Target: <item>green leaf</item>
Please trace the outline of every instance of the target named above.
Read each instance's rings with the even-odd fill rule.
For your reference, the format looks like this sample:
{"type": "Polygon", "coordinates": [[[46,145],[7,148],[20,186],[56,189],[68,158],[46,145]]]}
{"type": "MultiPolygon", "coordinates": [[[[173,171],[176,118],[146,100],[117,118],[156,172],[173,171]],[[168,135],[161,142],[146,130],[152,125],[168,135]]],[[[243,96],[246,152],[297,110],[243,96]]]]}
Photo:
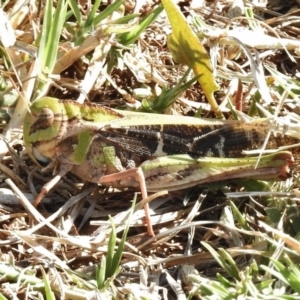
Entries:
{"type": "Polygon", "coordinates": [[[219,118],[223,118],[223,115],[214,97],[213,93],[219,89],[219,88],[214,78],[213,72],[209,57],[203,46],[199,41],[196,35],[192,30],[178,7],[170,0],[161,0],[165,9],[172,27],[172,32],[168,37],[168,45],[175,60],[192,68],[196,76],[199,76],[198,80],[215,114],[219,118]]]}
{"type": "Polygon", "coordinates": [[[275,224],[276,224],[280,221],[282,214],[278,208],[274,207],[268,207],[264,209],[266,210],[265,211],[269,217],[271,221],[275,224]]]}

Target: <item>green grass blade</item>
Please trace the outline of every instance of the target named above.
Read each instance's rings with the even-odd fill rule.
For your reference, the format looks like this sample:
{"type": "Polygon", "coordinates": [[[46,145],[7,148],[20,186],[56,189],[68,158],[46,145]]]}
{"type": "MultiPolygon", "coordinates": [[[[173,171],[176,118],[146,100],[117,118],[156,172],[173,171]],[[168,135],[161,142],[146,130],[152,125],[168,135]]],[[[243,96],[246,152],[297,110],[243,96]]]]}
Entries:
{"type": "Polygon", "coordinates": [[[240,211],[232,201],[230,201],[230,206],[232,210],[234,216],[243,229],[247,230],[251,230],[250,226],[249,226],[247,221],[245,217],[242,215],[240,211]]]}
{"type": "Polygon", "coordinates": [[[52,7],[53,3],[52,0],[47,0],[46,4],[45,13],[45,17],[42,29],[40,42],[38,54],[38,58],[40,62],[39,78],[33,99],[39,98],[44,92],[44,88],[48,85],[48,77],[52,72],[54,68],[56,61],[61,33],[64,25],[66,14],[67,9],[67,5],[64,0],[59,0],[56,8],[54,14],[52,7]]]}
{"type": "Polygon", "coordinates": [[[144,30],[154,21],[164,8],[160,5],[155,9],[148,15],[143,19],[141,21],[139,25],[134,27],[131,31],[121,34],[118,37],[119,42],[124,45],[129,45],[134,43],[139,37],[144,30]]]}
{"type": "Polygon", "coordinates": [[[79,26],[81,26],[82,22],[81,12],[80,12],[77,2],[74,0],[67,0],[68,3],[73,13],[73,14],[75,17],[79,26]]]}
{"type": "Polygon", "coordinates": [[[0,294],[0,300],[8,300],[1,292],[0,294]]]}
{"type": "Polygon", "coordinates": [[[228,253],[223,249],[219,249],[219,253],[213,249],[210,245],[204,242],[202,242],[203,246],[208,250],[215,259],[220,266],[233,278],[239,279],[239,270],[235,262],[232,258],[229,253],[228,253]]]}
{"type": "Polygon", "coordinates": [[[103,255],[101,259],[101,263],[96,266],[96,271],[95,269],[96,276],[97,288],[101,290],[105,288],[106,275],[107,267],[106,269],[107,263],[107,261],[105,256],[103,255]]]}
{"type": "Polygon", "coordinates": [[[52,10],[53,5],[53,1],[51,0],[47,0],[46,3],[45,7],[45,11],[42,28],[40,41],[38,50],[38,56],[40,60],[41,66],[44,66],[46,61],[47,54],[46,50],[46,46],[48,41],[50,29],[51,28],[52,14],[53,8],[52,10]]]}
{"type": "Polygon", "coordinates": [[[220,274],[216,274],[217,278],[221,285],[225,287],[226,288],[230,288],[232,286],[232,282],[220,274]]]}
{"type": "Polygon", "coordinates": [[[56,299],[55,296],[54,292],[52,291],[49,279],[43,268],[41,268],[41,269],[43,276],[43,280],[45,291],[46,299],[49,300],[54,300],[56,299]]]}
{"type": "Polygon", "coordinates": [[[106,279],[110,277],[114,274],[115,271],[113,266],[114,254],[116,243],[116,231],[115,226],[111,217],[109,217],[110,219],[112,228],[108,244],[108,248],[106,260],[106,268],[105,277],[106,279]]]}
{"type": "Polygon", "coordinates": [[[64,25],[66,14],[67,9],[67,5],[64,0],[59,0],[58,4],[53,17],[53,21],[49,32],[48,41],[45,49],[47,54],[45,62],[45,66],[48,70],[50,73],[53,70],[56,60],[59,42],[62,30],[64,25]]]}
{"type": "Polygon", "coordinates": [[[131,217],[134,211],[135,204],[136,202],[137,194],[135,194],[130,212],[129,216],[128,217],[128,221],[125,228],[121,239],[118,247],[113,258],[112,269],[116,271],[119,267],[121,259],[123,253],[127,235],[128,234],[131,217]]]}
{"type": "Polygon", "coordinates": [[[99,24],[99,23],[110,15],[114,12],[119,9],[119,8],[124,2],[124,0],[117,0],[115,1],[101,12],[101,13],[94,18],[93,23],[95,25],[99,24]]]}
{"type": "Polygon", "coordinates": [[[127,24],[134,19],[140,16],[138,15],[140,14],[129,14],[131,15],[126,15],[122,17],[115,21],[114,20],[114,24],[127,24]]]}
{"type": "Polygon", "coordinates": [[[300,284],[299,269],[295,274],[295,265],[286,257],[285,261],[287,262],[287,266],[280,262],[272,259],[273,263],[280,274],[281,279],[289,285],[293,290],[299,294],[300,294],[300,284]]]}
{"type": "Polygon", "coordinates": [[[166,109],[174,103],[182,93],[188,89],[191,85],[197,81],[198,77],[195,77],[185,83],[184,82],[186,78],[190,72],[191,69],[189,68],[184,75],[180,80],[174,87],[169,89],[165,88],[162,90],[161,94],[157,97],[151,102],[146,99],[145,98],[142,102],[144,112],[145,111],[154,113],[161,112],[166,109]]]}
{"type": "Polygon", "coordinates": [[[95,21],[95,16],[98,9],[101,3],[101,0],[97,0],[93,2],[92,9],[88,16],[88,17],[85,23],[85,27],[88,27],[92,25],[92,24],[96,24],[94,23],[95,21]]]}

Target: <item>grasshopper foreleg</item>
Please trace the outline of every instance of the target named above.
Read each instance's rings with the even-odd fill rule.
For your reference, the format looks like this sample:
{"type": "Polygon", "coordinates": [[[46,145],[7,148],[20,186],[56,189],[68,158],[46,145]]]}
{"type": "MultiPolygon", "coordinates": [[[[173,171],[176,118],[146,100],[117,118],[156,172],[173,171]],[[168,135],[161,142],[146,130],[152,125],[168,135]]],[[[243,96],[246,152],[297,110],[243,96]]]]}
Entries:
{"type": "Polygon", "coordinates": [[[36,198],[33,204],[34,207],[37,207],[45,195],[59,182],[61,178],[67,174],[71,169],[72,168],[72,164],[67,163],[63,163],[60,165],[60,169],[58,174],[43,186],[40,192],[36,198]]]}

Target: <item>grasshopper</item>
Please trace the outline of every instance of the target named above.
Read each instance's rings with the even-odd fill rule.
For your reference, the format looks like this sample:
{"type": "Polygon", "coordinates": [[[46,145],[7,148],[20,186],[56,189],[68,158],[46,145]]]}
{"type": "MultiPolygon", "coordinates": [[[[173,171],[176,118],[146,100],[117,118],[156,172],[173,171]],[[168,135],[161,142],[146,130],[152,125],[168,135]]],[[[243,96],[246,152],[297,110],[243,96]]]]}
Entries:
{"type": "MultiPolygon", "coordinates": [[[[266,119],[260,119],[247,122],[241,121],[198,119],[200,118],[125,112],[91,103],[80,104],[70,100],[60,100],[55,98],[45,97],[32,103],[24,122],[24,144],[30,157],[40,165],[51,165],[59,164],[58,174],[49,182],[45,184],[35,202],[37,206],[43,197],[67,172],[71,171],[84,181],[94,182],[119,188],[132,187],[136,188],[140,186],[143,198],[147,198],[147,191],[155,192],[166,189],[170,191],[182,189],[204,183],[237,178],[248,178],[278,180],[284,180],[290,176],[289,168],[294,159],[289,151],[281,151],[262,156],[256,169],[257,157],[244,156],[244,150],[258,149],[263,145],[265,138],[270,130],[270,122],[266,119]]],[[[149,234],[154,235],[147,206],[145,206],[146,222],[149,234]]],[[[268,147],[274,149],[280,144],[276,136],[271,136],[268,147]]]]}

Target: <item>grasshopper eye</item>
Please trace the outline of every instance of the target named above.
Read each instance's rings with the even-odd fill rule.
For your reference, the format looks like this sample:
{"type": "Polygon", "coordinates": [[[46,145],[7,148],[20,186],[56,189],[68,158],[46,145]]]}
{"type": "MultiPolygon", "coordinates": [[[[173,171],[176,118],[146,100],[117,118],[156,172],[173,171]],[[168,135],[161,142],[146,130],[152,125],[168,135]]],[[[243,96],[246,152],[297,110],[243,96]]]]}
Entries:
{"type": "Polygon", "coordinates": [[[42,129],[46,129],[51,126],[54,120],[54,114],[52,110],[48,108],[43,108],[38,116],[37,120],[35,121],[34,126],[37,130],[42,129]]]}

